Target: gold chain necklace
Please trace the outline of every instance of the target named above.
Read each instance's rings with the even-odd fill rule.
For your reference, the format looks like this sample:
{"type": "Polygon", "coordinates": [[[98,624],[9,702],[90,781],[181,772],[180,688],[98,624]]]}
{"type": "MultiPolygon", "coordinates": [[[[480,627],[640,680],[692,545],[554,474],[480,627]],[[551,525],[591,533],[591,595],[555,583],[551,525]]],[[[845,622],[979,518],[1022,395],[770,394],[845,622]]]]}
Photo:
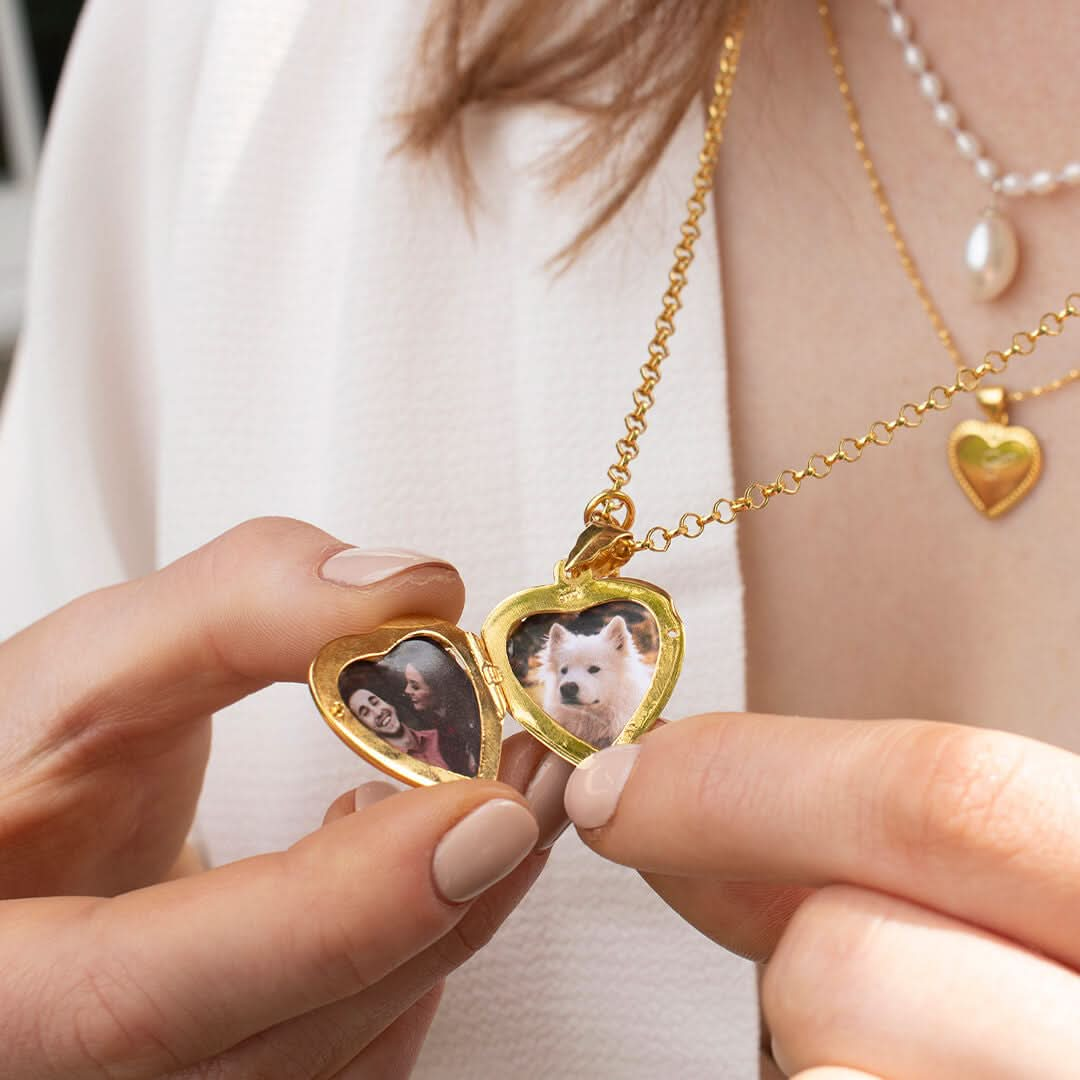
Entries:
{"type": "MultiPolygon", "coordinates": [[[[955,479],[976,508],[990,518],[1002,515],[1028,494],[1042,473],[1042,449],[1035,435],[1026,428],[1009,425],[1008,406],[1056,392],[1080,380],[1080,368],[1073,368],[1057,379],[1027,389],[1010,392],[999,386],[980,387],[975,394],[988,420],[961,422],[953,431],[948,442],[948,460],[955,479]]],[[[965,366],[952,334],[934,302],[903,237],[882,182],[871,157],[844,64],[828,0],[819,0],[818,10],[835,79],[845,107],[849,130],[878,210],[905,273],[942,346],[958,369],[965,366]]]]}
{"type": "Polygon", "coordinates": [[[567,557],[556,565],[554,584],[523,590],[500,603],[476,636],[448,623],[424,618],[397,619],[372,632],[340,638],[324,646],[312,664],[308,679],[317,706],[332,730],[355,751],[388,773],[414,785],[497,775],[504,717],[509,714],[553,751],[575,764],[603,746],[633,742],[653,725],[671,694],[683,660],[684,629],[670,597],[652,583],[620,577],[619,570],[636,552],[665,552],[676,537],[696,538],[711,523],[731,524],[743,512],[763,509],[776,495],[795,495],[807,479],[824,479],[838,463],[858,461],[867,447],[889,445],[898,431],[920,427],[929,412],[947,409],[957,395],[976,391],[985,376],[1002,373],[1016,356],[1030,354],[1042,337],[1060,335],[1068,321],[1080,314],[1080,293],[1069,296],[1061,310],[1044,315],[1036,329],[1016,334],[1006,350],[988,353],[977,367],[960,366],[953,384],[934,386],[922,401],[905,403],[891,419],[874,421],[861,435],[842,438],[833,451],[812,454],[804,467],[785,469],[772,483],[752,482],[741,497],[718,499],[706,513],[687,512],[674,527],[654,526],[637,538],[632,532],[636,509],[627,489],[669,348],[713,179],[740,52],[746,0],[742,0],[723,45],[698,166],[656,327],[608,477],[609,485],[586,504],[585,528],[567,557]],[[472,731],[475,744],[462,746],[463,733],[472,731]],[[440,726],[439,715],[453,718],[453,727],[440,726]]]}

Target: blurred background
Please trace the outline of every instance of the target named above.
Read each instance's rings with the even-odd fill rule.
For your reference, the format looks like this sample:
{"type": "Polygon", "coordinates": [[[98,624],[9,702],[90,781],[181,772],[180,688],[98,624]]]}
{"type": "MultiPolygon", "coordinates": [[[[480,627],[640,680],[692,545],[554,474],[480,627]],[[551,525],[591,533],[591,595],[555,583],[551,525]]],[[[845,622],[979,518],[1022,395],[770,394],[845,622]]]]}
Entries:
{"type": "Polygon", "coordinates": [[[28,228],[42,137],[54,97],[63,61],[84,0],[0,0],[0,395],[6,381],[10,360],[21,322],[25,290],[28,228]]]}

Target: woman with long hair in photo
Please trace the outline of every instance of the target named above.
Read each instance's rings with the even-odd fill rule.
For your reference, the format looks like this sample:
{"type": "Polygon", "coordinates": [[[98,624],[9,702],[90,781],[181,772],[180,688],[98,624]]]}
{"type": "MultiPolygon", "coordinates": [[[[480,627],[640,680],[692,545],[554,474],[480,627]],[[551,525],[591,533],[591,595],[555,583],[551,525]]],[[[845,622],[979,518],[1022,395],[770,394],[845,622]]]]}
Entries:
{"type": "Polygon", "coordinates": [[[1076,3],[901,0],[465,0],[336,5],[278,0],[134,4],[89,0],[60,87],[37,190],[26,317],[0,424],[0,636],[0,915],[0,1075],[31,1079],[115,1076],[642,1079],[797,1075],[807,1080],[1075,1076],[1080,1055],[1080,735],[1074,703],[1080,579],[1073,571],[1080,474],[1076,242],[1080,219],[1076,3]],[[419,615],[476,630],[502,597],[548,578],[585,524],[623,521],[633,499],[633,558],[619,579],[646,578],[673,597],[686,628],[684,670],[659,730],[571,766],[525,734],[507,740],[498,779],[457,780],[400,792],[327,731],[302,683],[324,643],[419,615]]]}
{"type": "Polygon", "coordinates": [[[440,734],[442,748],[453,770],[467,776],[476,776],[480,752],[480,720],[474,693],[462,670],[441,650],[427,641],[405,641],[396,647],[386,661],[400,672],[404,680],[404,692],[418,718],[418,725],[426,727],[434,727],[440,734]]]}

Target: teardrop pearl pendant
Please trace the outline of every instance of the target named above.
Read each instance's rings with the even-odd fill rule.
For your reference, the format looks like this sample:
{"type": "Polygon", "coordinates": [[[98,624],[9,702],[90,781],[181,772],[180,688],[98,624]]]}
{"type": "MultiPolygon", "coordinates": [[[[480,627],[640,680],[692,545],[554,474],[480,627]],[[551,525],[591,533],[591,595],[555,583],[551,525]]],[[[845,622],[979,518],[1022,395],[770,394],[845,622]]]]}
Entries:
{"type": "Polygon", "coordinates": [[[965,250],[965,262],[974,299],[981,301],[990,301],[1002,294],[1014,280],[1019,264],[1019,245],[1016,232],[1010,220],[996,208],[988,207],[983,212],[969,235],[965,250]]]}

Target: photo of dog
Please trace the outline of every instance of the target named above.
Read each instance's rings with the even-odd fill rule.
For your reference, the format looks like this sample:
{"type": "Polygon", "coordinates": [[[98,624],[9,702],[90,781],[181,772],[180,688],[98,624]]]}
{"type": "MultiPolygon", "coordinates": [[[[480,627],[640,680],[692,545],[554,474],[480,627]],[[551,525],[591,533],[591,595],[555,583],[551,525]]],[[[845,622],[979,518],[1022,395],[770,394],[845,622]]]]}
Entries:
{"type": "Polygon", "coordinates": [[[629,722],[652,682],[657,652],[657,629],[650,613],[640,605],[625,600],[604,604],[573,615],[530,617],[510,639],[511,662],[522,683],[545,712],[562,727],[598,750],[611,744],[629,722]]]}

